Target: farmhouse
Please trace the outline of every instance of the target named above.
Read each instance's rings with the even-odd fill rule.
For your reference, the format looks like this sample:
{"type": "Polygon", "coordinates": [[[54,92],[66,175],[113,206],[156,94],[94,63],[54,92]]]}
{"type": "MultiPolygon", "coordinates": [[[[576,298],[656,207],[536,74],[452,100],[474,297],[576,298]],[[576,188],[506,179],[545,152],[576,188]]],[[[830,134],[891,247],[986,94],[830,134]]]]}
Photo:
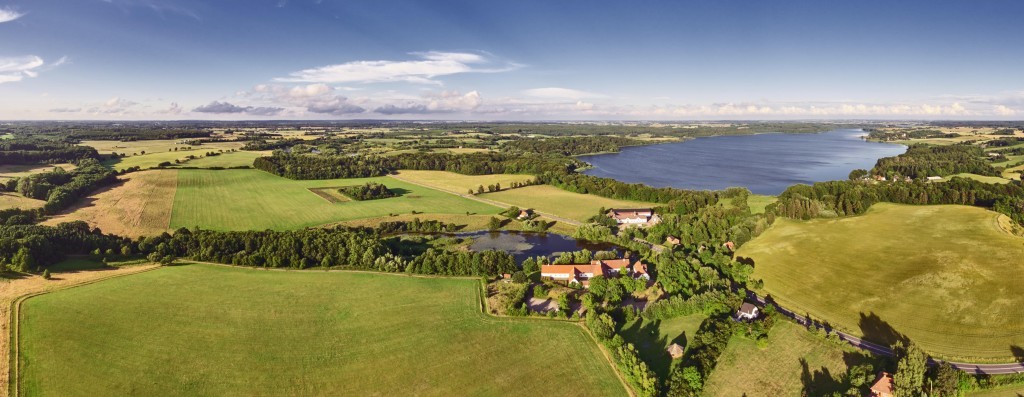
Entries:
{"type": "Polygon", "coordinates": [[[744,302],[736,313],[736,320],[746,320],[755,319],[759,313],[759,309],[754,305],[750,303],[744,302]]]}
{"type": "Polygon", "coordinates": [[[631,265],[629,258],[610,260],[595,260],[587,264],[567,264],[541,265],[541,277],[559,281],[565,281],[568,285],[576,284],[589,288],[589,279],[598,276],[610,277],[624,274],[640,279],[649,280],[650,276],[647,270],[647,265],[639,261],[631,265]]]}
{"type": "Polygon", "coordinates": [[[683,347],[676,343],[672,343],[667,349],[667,351],[673,359],[678,359],[682,357],[684,353],[683,347]]]}
{"type": "Polygon", "coordinates": [[[681,240],[677,237],[673,236],[667,236],[665,242],[666,245],[677,245],[681,244],[681,240]]]}
{"type": "Polygon", "coordinates": [[[878,374],[878,379],[870,389],[872,397],[893,397],[894,395],[893,379],[892,375],[886,372],[882,372],[878,374]]]}
{"type": "Polygon", "coordinates": [[[614,220],[620,225],[629,226],[640,225],[647,226],[656,224],[660,222],[660,217],[654,213],[653,209],[610,209],[607,215],[614,220]]]}
{"type": "Polygon", "coordinates": [[[533,210],[529,209],[522,209],[517,217],[519,220],[526,219],[530,218],[533,214],[533,210]]]}

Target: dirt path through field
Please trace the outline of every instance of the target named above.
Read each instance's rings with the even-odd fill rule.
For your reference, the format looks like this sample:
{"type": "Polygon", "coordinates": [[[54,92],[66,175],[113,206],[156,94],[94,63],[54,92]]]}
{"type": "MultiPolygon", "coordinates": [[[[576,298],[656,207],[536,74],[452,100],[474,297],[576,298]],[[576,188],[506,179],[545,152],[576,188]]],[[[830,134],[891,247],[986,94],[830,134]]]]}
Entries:
{"type": "Polygon", "coordinates": [[[122,184],[94,193],[64,213],[46,220],[43,225],[55,225],[62,222],[81,220],[101,229],[103,232],[132,237],[157,235],[169,229],[172,208],[177,187],[178,170],[152,170],[132,173],[123,176],[122,184]]]}
{"type": "Polygon", "coordinates": [[[0,279],[0,386],[0,397],[7,397],[10,390],[9,381],[11,358],[11,315],[12,303],[20,297],[47,292],[102,280],[108,278],[147,271],[158,267],[158,265],[141,265],[99,270],[92,270],[54,273],[52,280],[46,280],[39,276],[31,275],[26,275],[22,278],[9,279],[0,279]]]}

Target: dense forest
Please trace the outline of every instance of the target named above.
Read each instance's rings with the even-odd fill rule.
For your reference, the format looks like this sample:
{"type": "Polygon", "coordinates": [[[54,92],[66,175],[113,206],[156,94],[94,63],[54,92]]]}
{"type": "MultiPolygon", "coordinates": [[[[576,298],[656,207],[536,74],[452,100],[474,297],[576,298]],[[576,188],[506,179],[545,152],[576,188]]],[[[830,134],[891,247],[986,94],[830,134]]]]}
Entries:
{"type": "Polygon", "coordinates": [[[602,152],[611,152],[618,151],[621,147],[643,145],[644,141],[613,136],[586,136],[582,137],[549,138],[543,139],[522,139],[509,141],[501,146],[502,150],[511,153],[532,153],[550,155],[570,156],[602,152]]]}
{"type": "Polygon", "coordinates": [[[400,169],[449,171],[469,175],[477,175],[511,173],[524,173],[537,174],[545,172],[571,172],[582,163],[572,159],[556,157],[526,156],[513,156],[496,153],[476,153],[459,155],[443,153],[403,154],[391,157],[295,155],[276,151],[273,156],[261,157],[254,162],[254,167],[283,177],[294,179],[317,179],[360,178],[386,175],[400,169]]]}
{"type": "Polygon", "coordinates": [[[258,158],[253,162],[253,167],[273,174],[292,179],[327,179],[375,177],[390,174],[394,169],[394,163],[391,159],[379,157],[329,156],[301,155],[286,154],[280,151],[275,151],[274,155],[258,158]]]}
{"type": "Polygon", "coordinates": [[[71,163],[86,159],[99,159],[99,154],[93,147],[81,146],[60,142],[35,139],[12,139],[10,140],[0,140],[0,164],[34,165],[39,164],[71,163]]]}
{"type": "Polygon", "coordinates": [[[986,161],[982,148],[971,145],[953,145],[943,146],[921,145],[913,145],[903,154],[898,156],[879,159],[871,173],[875,175],[885,176],[890,179],[897,177],[908,177],[914,179],[919,179],[931,176],[944,176],[962,173],[971,173],[989,176],[998,176],[999,172],[986,161]]]}

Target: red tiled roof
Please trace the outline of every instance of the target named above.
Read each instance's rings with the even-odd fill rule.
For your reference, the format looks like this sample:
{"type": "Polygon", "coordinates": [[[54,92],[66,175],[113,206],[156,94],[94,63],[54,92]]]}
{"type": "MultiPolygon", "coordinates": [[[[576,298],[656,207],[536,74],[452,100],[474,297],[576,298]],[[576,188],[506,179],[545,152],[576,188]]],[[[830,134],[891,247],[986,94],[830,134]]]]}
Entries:
{"type": "Polygon", "coordinates": [[[873,396],[890,396],[894,395],[893,379],[891,374],[882,371],[879,375],[879,379],[875,383],[870,389],[873,396]]]}

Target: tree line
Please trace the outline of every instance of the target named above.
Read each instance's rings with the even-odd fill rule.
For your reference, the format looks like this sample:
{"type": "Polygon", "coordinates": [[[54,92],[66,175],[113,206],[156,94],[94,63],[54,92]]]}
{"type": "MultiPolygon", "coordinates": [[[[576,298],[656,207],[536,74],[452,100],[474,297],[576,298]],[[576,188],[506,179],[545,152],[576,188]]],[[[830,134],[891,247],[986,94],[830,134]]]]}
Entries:
{"type": "MultiPolygon", "coordinates": [[[[14,190],[27,197],[46,201],[42,210],[47,214],[54,214],[68,207],[81,198],[104,186],[110,185],[117,182],[117,173],[109,169],[93,159],[79,161],[79,166],[75,170],[68,172],[58,168],[53,171],[35,174],[17,179],[14,190]]],[[[11,188],[9,183],[5,188],[11,188]]]]}
{"type": "Polygon", "coordinates": [[[34,165],[38,164],[71,163],[87,159],[99,159],[101,155],[92,147],[74,145],[62,142],[33,139],[13,139],[11,140],[0,140],[0,164],[34,165]]]}
{"type": "Polygon", "coordinates": [[[642,145],[646,143],[639,140],[614,136],[584,136],[582,137],[569,137],[538,139],[521,139],[509,141],[501,145],[502,150],[511,153],[532,153],[546,155],[570,156],[602,152],[617,152],[621,147],[642,145]]]}
{"type": "Polygon", "coordinates": [[[890,179],[898,177],[908,177],[914,179],[921,179],[930,176],[944,176],[962,173],[971,173],[989,176],[998,176],[999,172],[986,160],[982,148],[967,144],[959,144],[943,146],[921,145],[913,145],[905,153],[898,156],[882,158],[878,160],[871,174],[885,176],[890,179]]]}

